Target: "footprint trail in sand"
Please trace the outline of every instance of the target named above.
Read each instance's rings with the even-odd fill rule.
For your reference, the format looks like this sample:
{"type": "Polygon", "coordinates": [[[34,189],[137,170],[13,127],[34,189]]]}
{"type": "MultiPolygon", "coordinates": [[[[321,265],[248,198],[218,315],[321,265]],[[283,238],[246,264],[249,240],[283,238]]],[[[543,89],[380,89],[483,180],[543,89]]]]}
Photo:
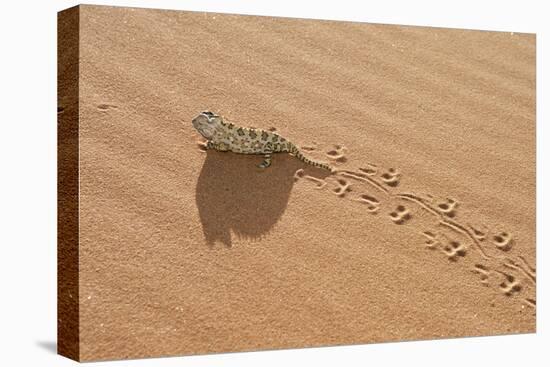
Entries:
{"type": "MultiPolygon", "coordinates": [[[[398,192],[397,188],[401,186],[402,173],[394,167],[384,168],[372,163],[366,163],[355,170],[343,168],[342,164],[347,162],[346,152],[347,148],[342,145],[334,145],[324,154],[337,169],[334,175],[323,179],[306,174],[303,168],[294,175],[295,181],[304,180],[313,184],[316,189],[328,191],[344,200],[350,200],[364,205],[367,213],[375,215],[379,213],[384,202],[388,203],[393,209],[386,214],[389,221],[399,226],[408,226],[419,234],[419,244],[432,253],[441,254],[442,258],[454,264],[463,263],[478,277],[481,286],[498,288],[505,298],[536,310],[536,269],[528,263],[523,256],[514,254],[515,238],[510,232],[502,228],[490,230],[487,225],[463,223],[455,219],[460,205],[459,201],[450,197],[437,198],[430,194],[420,195],[410,192],[398,192]],[[416,210],[425,211],[435,220],[430,228],[422,228],[420,223],[414,220],[416,210]]],[[[317,150],[317,144],[301,147],[311,153],[317,150]]]]}

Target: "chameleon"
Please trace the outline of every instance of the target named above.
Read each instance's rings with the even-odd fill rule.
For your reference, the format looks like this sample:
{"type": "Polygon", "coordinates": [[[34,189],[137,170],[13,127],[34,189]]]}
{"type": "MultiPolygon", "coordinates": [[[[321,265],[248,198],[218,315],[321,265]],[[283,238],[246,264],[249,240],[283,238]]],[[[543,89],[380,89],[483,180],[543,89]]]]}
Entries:
{"type": "Polygon", "coordinates": [[[192,120],[193,126],[207,141],[203,148],[226,152],[231,152],[243,154],[252,154],[263,155],[264,160],[257,166],[263,170],[272,164],[272,156],[276,153],[288,153],[294,156],[304,163],[334,172],[334,169],[326,163],[318,162],[305,157],[296,145],[274,132],[250,127],[241,127],[225,121],[223,117],[209,111],[203,111],[192,120]]]}

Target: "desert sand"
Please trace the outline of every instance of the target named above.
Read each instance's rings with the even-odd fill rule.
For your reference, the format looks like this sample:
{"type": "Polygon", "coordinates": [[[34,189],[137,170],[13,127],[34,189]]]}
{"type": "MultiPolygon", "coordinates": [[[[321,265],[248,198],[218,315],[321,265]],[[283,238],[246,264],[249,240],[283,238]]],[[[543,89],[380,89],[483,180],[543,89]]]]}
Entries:
{"type": "Polygon", "coordinates": [[[535,226],[535,34],[526,34],[125,8],[80,6],[79,121],[79,360],[93,360],[382,342],[536,332],[535,226]],[[197,146],[203,139],[190,123],[201,110],[212,110],[238,125],[273,129],[302,148],[306,156],[329,163],[341,171],[333,175],[306,165],[289,155],[276,155],[270,168],[258,171],[262,157],[202,150],[197,146]]]}

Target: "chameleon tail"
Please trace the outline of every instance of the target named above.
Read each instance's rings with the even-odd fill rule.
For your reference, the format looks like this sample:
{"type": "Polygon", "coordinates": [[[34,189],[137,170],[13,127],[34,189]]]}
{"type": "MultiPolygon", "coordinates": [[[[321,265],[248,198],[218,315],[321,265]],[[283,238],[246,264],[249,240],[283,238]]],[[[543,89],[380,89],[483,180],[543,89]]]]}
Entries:
{"type": "Polygon", "coordinates": [[[289,153],[294,155],[301,161],[312,166],[320,168],[325,169],[331,172],[334,172],[333,168],[331,167],[327,164],[311,160],[303,155],[299,149],[293,144],[292,144],[289,150],[289,153]]]}

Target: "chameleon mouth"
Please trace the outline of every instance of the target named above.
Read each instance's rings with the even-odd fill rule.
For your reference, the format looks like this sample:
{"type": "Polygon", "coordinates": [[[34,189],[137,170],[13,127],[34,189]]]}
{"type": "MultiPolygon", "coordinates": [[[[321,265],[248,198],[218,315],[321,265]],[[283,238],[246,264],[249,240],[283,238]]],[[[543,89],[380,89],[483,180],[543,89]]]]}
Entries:
{"type": "Polygon", "coordinates": [[[205,138],[207,139],[211,139],[212,138],[212,134],[211,134],[203,129],[199,128],[197,128],[198,132],[205,138]]]}
{"type": "Polygon", "coordinates": [[[212,138],[214,134],[214,130],[210,128],[199,123],[196,123],[194,119],[193,121],[193,125],[196,130],[205,138],[207,139],[211,139],[212,138]]]}

